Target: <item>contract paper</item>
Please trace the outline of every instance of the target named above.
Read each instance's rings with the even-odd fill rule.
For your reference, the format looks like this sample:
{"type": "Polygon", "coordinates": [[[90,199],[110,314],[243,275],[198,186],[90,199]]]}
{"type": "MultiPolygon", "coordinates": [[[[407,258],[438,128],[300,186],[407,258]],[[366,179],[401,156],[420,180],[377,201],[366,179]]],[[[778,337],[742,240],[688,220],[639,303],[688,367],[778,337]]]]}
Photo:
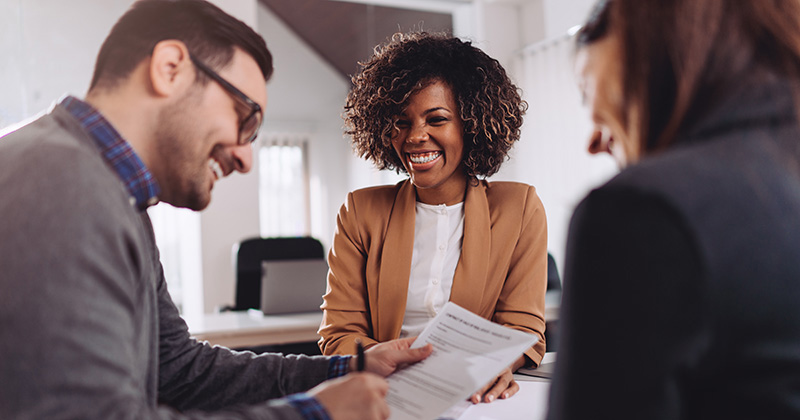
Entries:
{"type": "Polygon", "coordinates": [[[536,342],[538,337],[505,327],[484,319],[449,301],[413,343],[413,349],[431,343],[434,351],[427,359],[401,370],[388,377],[389,389],[386,400],[391,410],[390,420],[417,420],[434,419],[456,403],[462,402],[493,379],[504,369],[511,365],[522,353],[536,342]]]}

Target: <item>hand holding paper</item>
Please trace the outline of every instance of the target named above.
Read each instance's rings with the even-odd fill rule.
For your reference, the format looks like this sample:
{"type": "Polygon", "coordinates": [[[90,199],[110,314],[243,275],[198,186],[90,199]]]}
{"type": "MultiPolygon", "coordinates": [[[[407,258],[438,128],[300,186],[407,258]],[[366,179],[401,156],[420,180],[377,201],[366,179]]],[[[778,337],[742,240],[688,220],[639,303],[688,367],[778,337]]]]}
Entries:
{"type": "Polygon", "coordinates": [[[367,419],[386,419],[389,414],[389,408],[385,400],[388,384],[383,378],[395,371],[398,367],[421,360],[428,356],[432,350],[431,346],[426,346],[410,349],[415,338],[409,338],[382,343],[374,346],[365,352],[359,350],[359,357],[351,358],[349,369],[351,373],[345,376],[324,382],[308,392],[311,396],[315,397],[328,413],[332,419],[352,418],[367,419]]]}
{"type": "MultiPolygon", "coordinates": [[[[373,373],[385,377],[391,374],[400,367],[409,364],[417,362],[429,356],[433,350],[432,346],[411,346],[417,337],[409,337],[390,341],[378,344],[365,351],[366,357],[365,371],[373,373]]],[[[350,364],[350,371],[356,371],[357,358],[352,358],[350,364]]]]}
{"type": "Polygon", "coordinates": [[[414,342],[411,348],[419,348],[431,343],[434,352],[423,361],[400,370],[388,378],[389,387],[387,402],[391,409],[390,420],[433,419],[454,404],[465,400],[511,364],[528,348],[537,341],[537,337],[493,323],[449,302],[414,342]]]}
{"type": "Polygon", "coordinates": [[[470,401],[475,404],[482,402],[488,403],[493,401],[498,398],[504,399],[514,395],[519,389],[519,387],[513,378],[512,368],[507,367],[495,378],[494,378],[470,397],[470,401]]]}

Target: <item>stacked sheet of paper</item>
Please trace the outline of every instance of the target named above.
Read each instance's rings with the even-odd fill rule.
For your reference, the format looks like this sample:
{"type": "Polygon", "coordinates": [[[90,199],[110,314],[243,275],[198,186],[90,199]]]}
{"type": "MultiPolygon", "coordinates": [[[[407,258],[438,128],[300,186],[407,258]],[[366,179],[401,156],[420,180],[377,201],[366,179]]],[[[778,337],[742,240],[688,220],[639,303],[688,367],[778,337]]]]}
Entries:
{"type": "Polygon", "coordinates": [[[509,366],[537,341],[538,337],[505,327],[482,318],[449,301],[415,341],[412,347],[421,347],[429,343],[433,345],[433,353],[425,360],[398,371],[388,378],[389,386],[387,402],[391,410],[390,420],[415,420],[434,419],[456,403],[462,402],[497,376],[501,371],[509,366]]]}

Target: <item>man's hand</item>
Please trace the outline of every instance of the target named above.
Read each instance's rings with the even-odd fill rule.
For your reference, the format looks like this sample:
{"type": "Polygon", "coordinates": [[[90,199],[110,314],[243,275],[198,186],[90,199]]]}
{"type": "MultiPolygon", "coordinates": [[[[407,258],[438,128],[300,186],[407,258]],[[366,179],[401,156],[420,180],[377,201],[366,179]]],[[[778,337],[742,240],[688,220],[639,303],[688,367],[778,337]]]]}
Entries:
{"type": "Polygon", "coordinates": [[[370,373],[352,373],[342,377],[326,381],[310,390],[308,394],[315,398],[325,409],[332,420],[364,419],[369,420],[383,420],[388,418],[390,411],[385,399],[388,388],[388,384],[385,379],[370,373]]]}
{"type": "MultiPolygon", "coordinates": [[[[397,370],[400,366],[417,362],[427,358],[431,353],[433,349],[430,344],[416,349],[409,349],[416,337],[408,337],[410,338],[399,339],[377,344],[366,351],[366,358],[365,370],[372,373],[385,377],[397,370]]],[[[350,361],[350,371],[356,371],[356,359],[354,356],[350,361]]]]}

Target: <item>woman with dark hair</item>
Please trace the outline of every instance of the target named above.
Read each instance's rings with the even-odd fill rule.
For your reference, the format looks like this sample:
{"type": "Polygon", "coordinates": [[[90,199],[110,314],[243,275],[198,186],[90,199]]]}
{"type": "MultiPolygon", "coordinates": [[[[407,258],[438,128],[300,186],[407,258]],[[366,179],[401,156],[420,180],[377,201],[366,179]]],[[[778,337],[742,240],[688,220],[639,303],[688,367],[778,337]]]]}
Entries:
{"type": "Polygon", "coordinates": [[[537,366],[544,353],[544,297],[546,289],[547,244],[545,212],[533,186],[509,182],[488,182],[484,179],[498,171],[513,143],[519,139],[522,116],[527,106],[499,63],[469,43],[452,37],[426,33],[396,34],[389,43],[379,48],[355,78],[345,106],[345,120],[356,151],[380,168],[406,172],[410,178],[395,185],[369,188],[350,193],[338,216],[337,227],[329,257],[328,291],[324,298],[320,346],[324,354],[353,354],[358,340],[368,346],[398,337],[417,336],[448,300],[490,320],[538,336],[540,340],[494,382],[473,397],[474,402],[505,398],[518,390],[511,372],[523,366],[537,366]]]}
{"type": "Polygon", "coordinates": [[[800,419],[800,166],[798,97],[800,85],[800,3],[796,0],[724,1],[714,0],[603,0],[578,35],[578,69],[597,130],[590,142],[590,152],[611,152],[623,166],[623,172],[585,198],[574,213],[568,239],[558,361],[550,401],[550,419],[800,419]]]}

